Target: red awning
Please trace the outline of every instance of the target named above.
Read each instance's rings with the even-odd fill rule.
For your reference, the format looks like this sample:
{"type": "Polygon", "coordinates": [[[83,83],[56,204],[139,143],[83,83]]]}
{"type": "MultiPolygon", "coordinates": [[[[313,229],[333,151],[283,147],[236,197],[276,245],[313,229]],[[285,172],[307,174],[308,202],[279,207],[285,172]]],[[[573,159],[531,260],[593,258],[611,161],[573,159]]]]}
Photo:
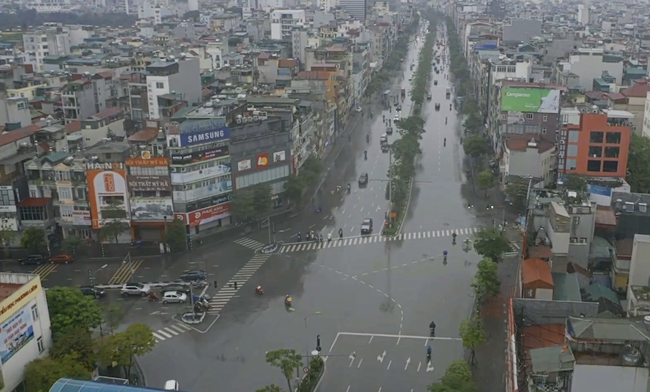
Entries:
{"type": "Polygon", "coordinates": [[[18,204],[18,207],[43,207],[45,206],[52,201],[52,198],[28,198],[18,204]]]}

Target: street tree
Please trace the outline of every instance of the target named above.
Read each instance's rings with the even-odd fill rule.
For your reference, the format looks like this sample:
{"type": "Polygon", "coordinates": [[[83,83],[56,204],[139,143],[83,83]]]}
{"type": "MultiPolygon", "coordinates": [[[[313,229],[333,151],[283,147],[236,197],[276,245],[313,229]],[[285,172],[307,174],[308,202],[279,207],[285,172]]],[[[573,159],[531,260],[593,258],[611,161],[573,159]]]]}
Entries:
{"type": "Polygon", "coordinates": [[[60,334],[64,334],[71,330],[79,328],[87,330],[98,327],[102,321],[102,311],[97,301],[92,297],[83,295],[80,289],[73,287],[54,287],[46,291],[47,300],[51,323],[51,330],[53,335],[56,340],[60,334]]]}
{"type": "Polygon", "coordinates": [[[463,321],[460,326],[460,335],[462,340],[463,346],[470,351],[470,364],[475,364],[475,350],[487,341],[487,337],[483,325],[482,320],[476,314],[471,317],[463,321]]]}
{"type": "Polygon", "coordinates": [[[464,141],[463,146],[464,152],[468,155],[472,157],[478,157],[486,153],[487,153],[488,149],[487,144],[483,137],[479,135],[469,135],[464,141]]]}
{"type": "Polygon", "coordinates": [[[489,196],[488,195],[487,191],[494,186],[494,177],[492,171],[486,168],[486,170],[479,172],[477,176],[477,184],[479,188],[484,191],[485,197],[489,196]]]}
{"type": "Polygon", "coordinates": [[[301,205],[303,197],[303,184],[300,178],[294,174],[291,174],[288,178],[284,185],[285,192],[285,196],[289,202],[295,206],[301,205]]]}
{"type": "Polygon", "coordinates": [[[60,378],[70,378],[82,380],[91,380],[91,371],[87,369],[80,363],[71,358],[63,358],[55,359],[51,357],[47,357],[42,359],[37,359],[27,364],[24,371],[25,385],[25,392],[42,392],[49,391],[53,384],[60,378]]]}
{"type": "Polygon", "coordinates": [[[272,384],[256,390],[256,392],[284,392],[280,387],[273,384],[272,384]]]}
{"type": "Polygon", "coordinates": [[[107,305],[103,308],[104,314],[104,321],[109,330],[112,335],[118,326],[119,326],[124,315],[123,302],[118,302],[107,305]]]}
{"type": "Polygon", "coordinates": [[[249,186],[249,188],[238,189],[232,193],[231,204],[232,214],[235,219],[239,221],[243,222],[255,219],[255,214],[254,195],[249,186]]]}
{"type": "Polygon", "coordinates": [[[478,389],[472,378],[472,373],[467,363],[463,360],[455,360],[448,367],[440,381],[432,384],[427,387],[428,392],[476,392],[478,389]]]}
{"type": "Polygon", "coordinates": [[[483,121],[479,116],[478,112],[474,112],[470,114],[465,120],[463,124],[466,132],[470,134],[475,134],[482,130],[483,126],[483,121]]]}
{"type": "Polygon", "coordinates": [[[166,231],[164,240],[170,247],[173,252],[181,251],[185,249],[187,245],[187,237],[185,225],[183,221],[179,219],[174,219],[168,227],[166,231]]]}
{"type": "Polygon", "coordinates": [[[633,133],[630,140],[629,149],[627,170],[628,172],[625,179],[630,185],[632,191],[639,193],[650,193],[650,138],[633,133]]]}
{"type": "Polygon", "coordinates": [[[46,247],[46,242],[45,231],[38,227],[31,227],[24,230],[21,239],[21,245],[26,248],[31,252],[36,253],[43,251],[46,247]]]}
{"type": "Polygon", "coordinates": [[[528,182],[521,178],[516,178],[511,180],[506,184],[505,191],[506,195],[510,202],[516,209],[520,210],[524,210],[526,207],[526,201],[528,189],[528,182]]]}
{"type": "Polygon", "coordinates": [[[323,165],[319,158],[312,153],[305,161],[300,169],[299,174],[304,185],[304,186],[309,187],[316,185],[320,179],[320,176],[323,170],[323,165]]]}
{"type": "Polygon", "coordinates": [[[153,331],[148,325],[140,323],[136,323],[131,325],[124,331],[105,337],[100,341],[98,353],[99,362],[106,366],[117,367],[121,367],[126,378],[130,379],[132,369],[135,357],[140,356],[151,352],[156,343],[153,331]]]}
{"type": "Polygon", "coordinates": [[[474,236],[474,247],[477,253],[483,256],[491,259],[495,261],[500,261],[503,254],[511,250],[508,240],[503,231],[496,227],[481,227],[474,236]]]}
{"type": "Polygon", "coordinates": [[[9,258],[9,252],[10,246],[13,240],[16,236],[17,232],[3,228],[0,231],[0,245],[2,245],[4,249],[4,252],[5,258],[9,258]]]}
{"type": "Polygon", "coordinates": [[[302,356],[293,349],[281,349],[277,350],[266,352],[266,362],[272,366],[280,369],[283,375],[287,380],[289,392],[292,392],[291,380],[297,368],[301,367],[302,361],[302,356]]]}
{"type": "Polygon", "coordinates": [[[424,127],[425,123],[423,119],[419,116],[410,116],[402,120],[401,119],[397,125],[397,130],[400,135],[404,136],[407,134],[411,134],[415,136],[419,140],[421,139],[422,135],[425,131],[424,127]]]}
{"type": "Polygon", "coordinates": [[[95,352],[95,343],[89,330],[84,328],[71,328],[57,335],[53,347],[50,352],[51,357],[58,360],[68,358],[74,360],[83,366],[86,370],[91,371],[95,368],[96,357],[95,352]]]}
{"type": "Polygon", "coordinates": [[[272,204],[271,205],[272,194],[272,190],[270,184],[258,184],[251,187],[253,194],[253,199],[255,211],[256,216],[262,216],[271,210],[272,204]]]}
{"type": "Polygon", "coordinates": [[[84,240],[78,236],[74,235],[70,235],[64,239],[63,238],[62,245],[62,249],[67,252],[73,255],[76,255],[77,251],[83,248],[87,244],[84,240]]]}
{"type": "Polygon", "coordinates": [[[480,261],[479,261],[477,270],[471,284],[478,302],[483,303],[488,299],[500,294],[500,282],[497,273],[497,264],[491,259],[485,257],[480,261]]]}
{"type": "Polygon", "coordinates": [[[130,226],[126,223],[122,221],[118,220],[114,220],[106,223],[104,225],[100,230],[100,237],[104,240],[112,240],[116,243],[118,243],[119,237],[122,234],[130,230],[130,226]]]}

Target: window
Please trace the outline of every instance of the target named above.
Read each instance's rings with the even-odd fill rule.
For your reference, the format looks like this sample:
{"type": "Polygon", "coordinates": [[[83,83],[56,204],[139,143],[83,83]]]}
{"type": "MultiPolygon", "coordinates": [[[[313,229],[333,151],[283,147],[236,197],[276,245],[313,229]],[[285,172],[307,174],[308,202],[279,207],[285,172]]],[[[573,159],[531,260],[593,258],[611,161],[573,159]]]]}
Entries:
{"type": "Polygon", "coordinates": [[[608,158],[618,158],[620,149],[619,147],[605,147],[605,157],[608,158]]]}
{"type": "Polygon", "coordinates": [[[545,134],[547,133],[547,128],[543,127],[545,128],[542,128],[542,132],[540,133],[545,134]]]}
{"type": "Polygon", "coordinates": [[[543,115],[542,120],[543,122],[547,122],[548,119],[548,115],[544,114],[546,115],[543,115]]]}
{"type": "Polygon", "coordinates": [[[587,165],[587,171],[592,172],[601,172],[601,161],[599,160],[588,160],[587,165]]]}
{"type": "Polygon", "coordinates": [[[60,211],[61,217],[64,217],[69,218],[73,217],[73,210],[74,210],[73,206],[60,206],[60,211]]]}
{"type": "Polygon", "coordinates": [[[58,188],[59,195],[59,199],[65,200],[69,200],[73,199],[72,195],[71,188],[67,187],[62,187],[58,188]]]}
{"type": "Polygon", "coordinates": [[[532,120],[534,117],[532,113],[525,113],[525,119],[528,120],[532,120]]]}
{"type": "Polygon", "coordinates": [[[618,161],[604,161],[603,164],[603,172],[614,173],[618,172],[618,161]]]}
{"type": "Polygon", "coordinates": [[[592,131],[590,134],[590,142],[593,143],[603,143],[604,137],[604,133],[599,131],[592,131]]]}
{"type": "Polygon", "coordinates": [[[600,146],[590,146],[588,156],[591,158],[601,158],[602,156],[602,152],[603,148],[600,146]]]}
{"type": "Polygon", "coordinates": [[[609,144],[620,144],[621,142],[621,133],[619,132],[608,132],[606,135],[606,142],[609,144]]]}
{"type": "Polygon", "coordinates": [[[578,154],[578,146],[576,145],[568,145],[567,148],[567,157],[576,157],[578,154]]]}
{"type": "Polygon", "coordinates": [[[38,337],[37,341],[37,345],[38,347],[39,353],[43,353],[45,349],[42,337],[38,337]]]}
{"type": "Polygon", "coordinates": [[[37,221],[43,221],[49,219],[46,208],[42,207],[19,207],[19,212],[20,220],[37,221]]]}
{"type": "Polygon", "coordinates": [[[159,89],[164,89],[164,83],[160,82],[156,82],[156,88],[159,89]]]}
{"type": "Polygon", "coordinates": [[[579,131],[574,130],[569,132],[569,136],[568,141],[572,143],[578,143],[579,141],[579,131]]]}
{"type": "Polygon", "coordinates": [[[36,304],[35,304],[31,306],[32,319],[35,321],[39,319],[39,314],[38,309],[36,304]]]}

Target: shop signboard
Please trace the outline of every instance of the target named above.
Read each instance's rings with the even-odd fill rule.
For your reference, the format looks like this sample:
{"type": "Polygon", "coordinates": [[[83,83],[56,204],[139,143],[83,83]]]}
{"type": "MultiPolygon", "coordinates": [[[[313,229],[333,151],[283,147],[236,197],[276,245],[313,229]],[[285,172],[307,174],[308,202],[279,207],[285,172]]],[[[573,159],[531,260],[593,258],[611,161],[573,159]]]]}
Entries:
{"type": "Polygon", "coordinates": [[[92,222],[91,221],[91,216],[89,211],[73,211],[73,224],[76,226],[91,226],[92,222]]]}
{"type": "Polygon", "coordinates": [[[130,198],[131,216],[132,220],[137,221],[164,221],[166,217],[171,220],[173,215],[173,204],[171,198],[157,198],[154,197],[150,198],[130,198]]]}
{"type": "Polygon", "coordinates": [[[174,215],[174,218],[183,221],[184,224],[192,226],[198,226],[212,222],[230,216],[230,203],[225,203],[220,205],[208,207],[203,209],[187,213],[178,213],[174,215]]]}
{"type": "Polygon", "coordinates": [[[90,205],[92,216],[97,218],[92,220],[92,225],[94,229],[99,229],[102,225],[102,218],[99,211],[108,204],[107,199],[109,198],[113,201],[120,198],[124,201],[123,204],[128,207],[128,199],[126,173],[124,169],[120,169],[107,170],[97,169],[87,170],[87,179],[90,205]]]}
{"type": "Polygon", "coordinates": [[[217,165],[194,171],[182,173],[171,173],[171,178],[172,184],[182,184],[199,180],[227,174],[231,172],[231,167],[229,163],[219,163],[217,165]]]}
{"type": "Polygon", "coordinates": [[[9,360],[34,338],[34,332],[31,314],[31,308],[26,305],[0,324],[0,359],[3,365],[9,360]]]}
{"type": "Polygon", "coordinates": [[[178,129],[181,134],[193,134],[201,132],[209,131],[225,127],[226,125],[226,118],[213,118],[215,119],[201,120],[189,120],[179,124],[178,129]]]}
{"type": "Polygon", "coordinates": [[[196,202],[186,203],[186,211],[193,211],[214,206],[221,204],[226,203],[232,200],[232,194],[228,193],[228,194],[215,195],[210,198],[201,200],[196,202]]]}
{"type": "Polygon", "coordinates": [[[220,141],[224,141],[230,138],[231,130],[229,127],[221,127],[219,128],[212,128],[191,133],[183,133],[179,135],[169,135],[167,138],[168,146],[172,148],[185,147],[202,144],[212,143],[220,141]]]}
{"type": "Polygon", "coordinates": [[[560,97],[560,89],[529,88],[503,87],[501,94],[501,111],[511,112],[509,111],[529,113],[559,113],[560,97]]]}
{"type": "Polygon", "coordinates": [[[171,191],[172,187],[168,176],[127,176],[129,190],[134,191],[171,191]]]}
{"type": "Polygon", "coordinates": [[[228,146],[224,146],[215,148],[203,151],[183,153],[172,153],[171,160],[173,165],[182,165],[192,163],[200,162],[221,157],[226,156],[229,154],[228,146]]]}
{"type": "Polygon", "coordinates": [[[157,157],[155,158],[129,158],[125,161],[126,166],[133,167],[167,167],[169,164],[169,158],[157,157]]]}
{"type": "Polygon", "coordinates": [[[196,200],[227,192],[232,191],[232,181],[228,175],[221,178],[228,178],[209,185],[205,187],[177,191],[173,191],[173,197],[176,202],[183,202],[196,200]]]}
{"type": "Polygon", "coordinates": [[[286,159],[286,152],[284,151],[273,152],[273,163],[285,161],[286,159]]]}

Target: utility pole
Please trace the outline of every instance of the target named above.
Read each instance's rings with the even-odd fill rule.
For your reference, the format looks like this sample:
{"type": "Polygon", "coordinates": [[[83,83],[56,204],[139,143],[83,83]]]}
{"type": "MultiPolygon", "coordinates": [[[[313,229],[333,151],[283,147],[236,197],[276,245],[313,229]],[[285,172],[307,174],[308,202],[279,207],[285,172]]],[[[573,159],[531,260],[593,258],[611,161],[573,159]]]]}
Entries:
{"type": "Polygon", "coordinates": [[[392,149],[390,145],[389,146],[389,177],[388,181],[389,193],[389,202],[388,219],[390,223],[392,219],[392,165],[392,149]]]}

